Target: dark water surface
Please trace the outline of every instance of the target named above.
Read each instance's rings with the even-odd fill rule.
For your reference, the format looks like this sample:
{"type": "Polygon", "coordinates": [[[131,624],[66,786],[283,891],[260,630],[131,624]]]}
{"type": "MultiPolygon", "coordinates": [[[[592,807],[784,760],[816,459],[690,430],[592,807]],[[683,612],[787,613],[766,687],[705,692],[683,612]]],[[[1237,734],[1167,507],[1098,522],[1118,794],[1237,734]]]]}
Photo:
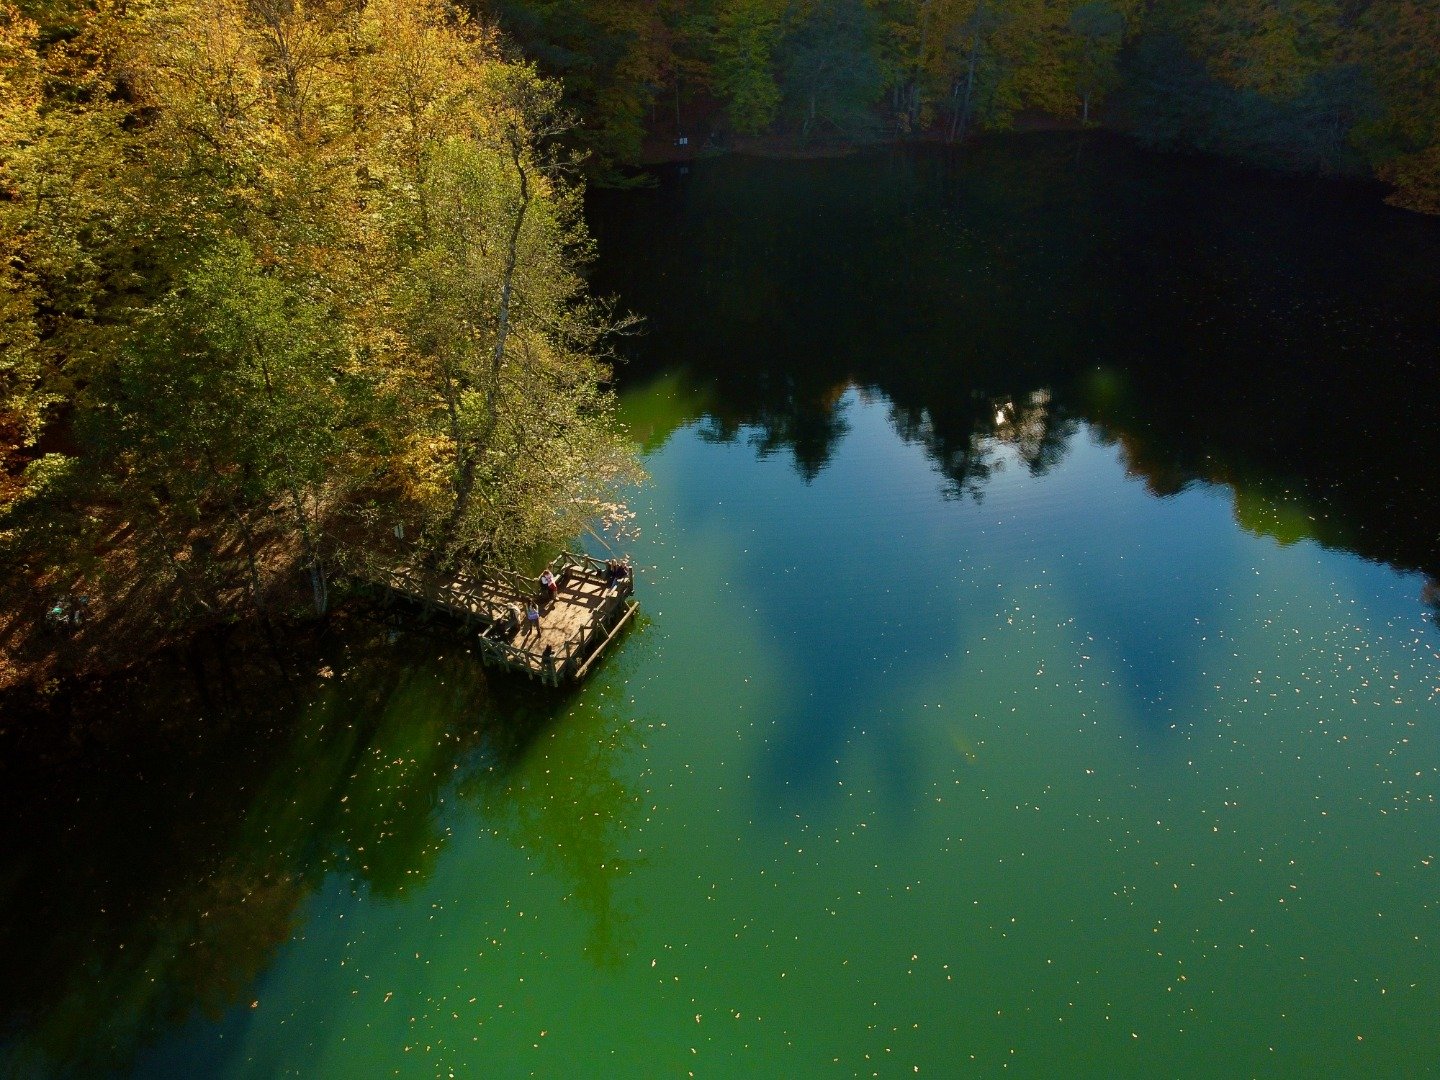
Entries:
{"type": "Polygon", "coordinates": [[[665,175],[656,190],[596,195],[597,284],[649,319],[620,375],[625,417],[645,446],[653,482],[636,496],[644,623],[578,694],[554,699],[485,681],[458,635],[361,624],[336,629],[310,671],[289,681],[216,661],[116,694],[100,732],[54,735],[39,762],[6,756],[0,877],[0,1070],[183,1076],[1410,1076],[1440,1075],[1435,1019],[1440,995],[1440,637],[1425,590],[1440,573],[1440,223],[1384,208],[1372,192],[1285,181],[1066,136],[1001,139],[960,155],[927,152],[816,162],[721,160],[665,175]],[[159,731],[137,744],[123,734],[130,719],[159,731]]]}

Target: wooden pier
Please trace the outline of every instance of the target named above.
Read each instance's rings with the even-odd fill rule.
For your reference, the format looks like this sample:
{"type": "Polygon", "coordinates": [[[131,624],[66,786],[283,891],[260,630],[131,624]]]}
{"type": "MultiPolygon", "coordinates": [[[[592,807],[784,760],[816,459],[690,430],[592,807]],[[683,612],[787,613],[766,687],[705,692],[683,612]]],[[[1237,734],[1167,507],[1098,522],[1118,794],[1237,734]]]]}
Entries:
{"type": "Polygon", "coordinates": [[[374,580],[390,595],[479,627],[478,638],[482,660],[488,666],[516,670],[551,686],[582,679],[628,623],[639,605],[632,599],[634,570],[612,584],[606,563],[589,556],[565,552],[547,566],[559,584],[555,601],[541,604],[538,630],[523,619],[525,608],[543,595],[538,580],[506,571],[461,572],[448,582],[426,584],[414,571],[404,568],[381,572],[374,580]],[[514,613],[517,609],[522,614],[517,626],[514,613]]]}

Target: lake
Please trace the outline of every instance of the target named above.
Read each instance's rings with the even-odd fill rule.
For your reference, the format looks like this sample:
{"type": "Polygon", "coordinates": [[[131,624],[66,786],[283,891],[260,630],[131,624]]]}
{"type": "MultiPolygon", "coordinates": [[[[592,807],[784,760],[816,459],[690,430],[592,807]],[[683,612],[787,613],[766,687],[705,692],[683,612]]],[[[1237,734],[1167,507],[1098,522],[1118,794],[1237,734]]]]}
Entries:
{"type": "Polygon", "coordinates": [[[642,622],[574,695],[487,681],[461,634],[399,622],[343,621],[287,683],[253,662],[208,655],[116,690],[98,727],[6,740],[45,752],[5,764],[0,1064],[20,1075],[269,1076],[1439,1076],[1440,884],[1440,518],[1440,223],[1382,206],[1376,191],[1147,154],[1110,139],[1061,133],[815,162],[722,158],[661,172],[654,187],[592,196],[596,288],[647,319],[644,332],[619,344],[621,409],[652,474],[633,502],[642,622]]]}

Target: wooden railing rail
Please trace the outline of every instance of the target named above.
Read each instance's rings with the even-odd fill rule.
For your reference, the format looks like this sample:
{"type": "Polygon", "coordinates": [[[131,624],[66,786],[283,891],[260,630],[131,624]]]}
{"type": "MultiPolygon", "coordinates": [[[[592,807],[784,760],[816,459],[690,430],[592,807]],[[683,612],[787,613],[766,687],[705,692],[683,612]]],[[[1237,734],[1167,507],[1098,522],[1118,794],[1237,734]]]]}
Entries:
{"type": "Polygon", "coordinates": [[[476,639],[481,657],[488,663],[519,670],[557,687],[565,678],[581,678],[633,614],[634,604],[623,602],[633,587],[633,577],[622,584],[613,600],[608,592],[593,589],[596,579],[605,579],[609,568],[603,560],[585,554],[566,551],[547,564],[558,577],[569,571],[583,581],[572,594],[563,595],[560,602],[580,605],[587,620],[554,650],[539,651],[540,641],[510,642],[511,614],[538,596],[539,582],[513,571],[465,565],[449,581],[439,581],[408,566],[374,568],[368,580],[398,598],[462,619],[467,626],[478,620],[483,625],[476,639]]]}
{"type": "Polygon", "coordinates": [[[553,559],[549,565],[552,572],[557,574],[567,566],[575,565],[593,573],[604,575],[607,571],[607,566],[605,562],[587,554],[566,551],[553,559]]]}
{"type": "Polygon", "coordinates": [[[498,655],[506,659],[518,660],[522,666],[532,667],[536,659],[533,654],[505,643],[482,637],[480,640],[482,651],[498,655]]]}
{"type": "Polygon", "coordinates": [[[535,596],[539,590],[538,579],[531,579],[509,570],[498,570],[486,573],[490,578],[507,586],[522,596],[535,596]]]}
{"type": "Polygon", "coordinates": [[[609,631],[601,644],[577,670],[574,675],[578,679],[582,678],[593,664],[604,654],[608,645],[628,622],[638,608],[638,604],[631,600],[627,605],[623,614],[609,631]]]}

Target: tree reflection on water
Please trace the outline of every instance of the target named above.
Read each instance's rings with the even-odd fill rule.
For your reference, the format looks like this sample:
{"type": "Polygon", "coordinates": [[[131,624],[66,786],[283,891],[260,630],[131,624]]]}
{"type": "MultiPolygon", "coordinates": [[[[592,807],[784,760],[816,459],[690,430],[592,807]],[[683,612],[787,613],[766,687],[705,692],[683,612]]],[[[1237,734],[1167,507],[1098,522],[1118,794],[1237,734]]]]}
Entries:
{"type": "Polygon", "coordinates": [[[459,635],[391,634],[376,622],[346,622],[281,668],[268,658],[196,648],[190,676],[161,660],[147,675],[95,698],[56,703],[42,721],[64,717],[68,733],[15,723],[7,734],[4,823],[7,861],[0,897],[0,961],[10,976],[0,991],[1,1059],[18,1074],[96,1073],[124,1067],[141,1048],[197,1013],[213,1021],[238,1005],[300,924],[302,906],[329,880],[376,899],[401,899],[429,881],[449,837],[442,818],[454,803],[478,809],[498,837],[539,855],[572,892],[591,925],[586,952],[597,965],[615,964],[626,950],[625,920],[614,886],[629,870],[617,840],[641,799],[615,771],[639,734],[597,702],[577,710],[526,685],[488,683],[459,635]],[[523,767],[538,739],[567,745],[565,776],[523,767]],[[214,685],[222,659],[228,677],[214,685]]]}
{"type": "Polygon", "coordinates": [[[634,944],[630,924],[634,914],[620,898],[618,886],[637,866],[626,834],[644,806],[644,794],[627,783],[615,766],[640,744],[640,727],[633,722],[616,722],[620,703],[592,693],[582,704],[572,702],[563,723],[546,725],[544,767],[497,769],[473,772],[459,785],[460,798],[474,800],[494,835],[517,848],[535,854],[552,877],[568,886],[567,896],[585,916],[587,931],[583,954],[598,968],[617,969],[634,944]]]}
{"type": "MultiPolygon", "coordinates": [[[[1114,140],[1039,135],[994,139],[954,155],[932,148],[820,162],[731,159],[705,164],[650,191],[603,194],[591,214],[603,257],[595,283],[648,320],[623,376],[637,389],[658,375],[693,395],[690,412],[669,401],[670,426],[703,416],[708,438],[749,440],[763,455],[788,451],[807,482],[823,471],[849,430],[843,411],[846,388],[885,399],[900,437],[924,447],[953,498],[980,498],[1007,445],[1033,474],[1055,467],[1081,429],[1120,447],[1126,466],[1160,496],[1197,482],[1229,486],[1243,527],[1287,542],[1303,536],[1402,568],[1440,573],[1440,539],[1429,523],[1440,467],[1430,434],[1440,410],[1440,387],[1433,375],[1440,311],[1440,223],[1386,208],[1374,191],[1267,176],[1215,163],[1153,156],[1114,140]]],[[[638,415],[652,449],[664,435],[638,415]]]]}

